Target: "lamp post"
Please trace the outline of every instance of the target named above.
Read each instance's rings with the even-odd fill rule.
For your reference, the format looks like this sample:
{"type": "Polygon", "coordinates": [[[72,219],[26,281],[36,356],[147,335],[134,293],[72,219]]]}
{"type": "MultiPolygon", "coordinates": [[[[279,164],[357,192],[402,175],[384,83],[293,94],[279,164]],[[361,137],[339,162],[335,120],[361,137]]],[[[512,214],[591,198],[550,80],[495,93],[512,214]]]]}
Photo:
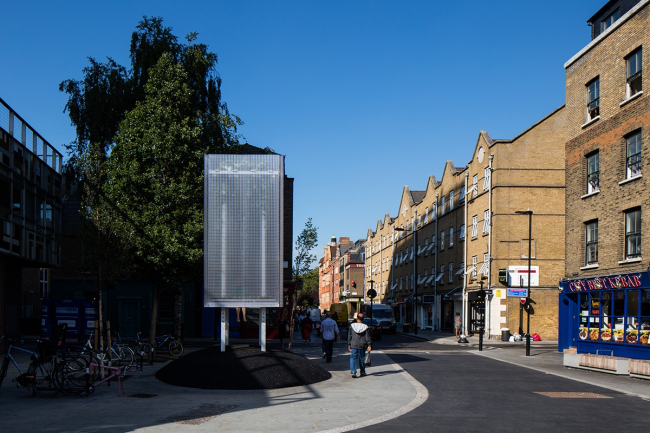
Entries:
{"type": "Polygon", "coordinates": [[[528,239],[529,243],[528,256],[528,284],[526,302],[527,320],[526,343],[526,356],[530,356],[530,312],[531,278],[531,260],[532,228],[532,217],[533,213],[529,208],[525,211],[515,211],[516,214],[529,215],[529,235],[528,239]]]}
{"type": "MultiPolygon", "coordinates": [[[[413,294],[415,306],[414,329],[413,331],[416,336],[418,333],[418,307],[417,288],[418,284],[417,277],[417,253],[416,249],[417,243],[417,230],[414,228],[412,231],[414,238],[413,244],[414,254],[414,274],[413,272],[414,278],[414,294],[413,294]]],[[[404,228],[398,227],[393,230],[398,231],[406,231],[404,228]]]]}

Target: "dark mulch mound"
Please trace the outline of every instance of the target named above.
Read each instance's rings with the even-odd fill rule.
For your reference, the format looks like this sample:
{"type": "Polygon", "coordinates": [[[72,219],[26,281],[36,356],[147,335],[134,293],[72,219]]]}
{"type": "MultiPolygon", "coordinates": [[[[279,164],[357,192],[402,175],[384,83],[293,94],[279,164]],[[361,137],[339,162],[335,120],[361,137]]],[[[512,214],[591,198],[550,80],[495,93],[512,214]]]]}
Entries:
{"type": "Polygon", "coordinates": [[[185,355],[163,367],[155,375],[158,379],[171,385],[204,389],[225,389],[236,390],[269,389],[306,385],[323,381],[331,377],[330,373],[304,357],[282,349],[269,349],[265,352],[261,352],[259,347],[240,347],[228,348],[225,352],[221,352],[219,347],[213,347],[185,355]]]}

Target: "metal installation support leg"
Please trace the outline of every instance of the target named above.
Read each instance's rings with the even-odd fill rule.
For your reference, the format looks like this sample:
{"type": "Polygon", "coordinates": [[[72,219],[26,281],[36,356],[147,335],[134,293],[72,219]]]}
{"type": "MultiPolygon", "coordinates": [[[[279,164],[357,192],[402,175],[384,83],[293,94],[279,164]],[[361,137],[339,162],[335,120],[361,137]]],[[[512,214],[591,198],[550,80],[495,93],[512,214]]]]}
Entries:
{"type": "Polygon", "coordinates": [[[259,333],[259,339],[260,347],[262,352],[266,352],[266,308],[263,307],[259,309],[260,330],[259,333]]]}
{"type": "Polygon", "coordinates": [[[221,308],[221,352],[225,352],[228,344],[229,329],[228,316],[228,308],[221,308]]]}

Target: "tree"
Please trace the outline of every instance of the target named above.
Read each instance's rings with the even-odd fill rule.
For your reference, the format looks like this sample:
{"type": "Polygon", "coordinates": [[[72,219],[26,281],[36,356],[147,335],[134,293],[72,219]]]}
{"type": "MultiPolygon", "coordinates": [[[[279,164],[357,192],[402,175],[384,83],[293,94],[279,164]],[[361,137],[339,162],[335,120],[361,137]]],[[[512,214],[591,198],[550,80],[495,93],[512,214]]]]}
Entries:
{"type": "Polygon", "coordinates": [[[318,236],[317,232],[318,228],[313,226],[311,216],[307,221],[303,230],[297,239],[295,244],[296,256],[294,260],[293,277],[294,281],[301,281],[303,275],[309,271],[313,262],[316,261],[316,256],[309,253],[312,249],[318,246],[318,236]]]}
{"type": "MultiPolygon", "coordinates": [[[[193,120],[200,126],[198,131],[202,152],[218,153],[236,151],[240,148],[237,127],[243,123],[239,117],[230,113],[226,104],[221,101],[221,80],[216,72],[217,56],[209,51],[206,45],[196,43],[197,33],[191,33],[186,37],[187,43],[180,43],[170,27],[164,27],[162,18],[144,18],[138,24],[132,35],[130,50],[131,68],[127,69],[108,58],[105,64],[89,58],[90,65],[83,70],[83,80],[68,79],[62,82],[58,88],[69,96],[65,107],[76,132],[76,139],[67,146],[69,157],[63,171],[67,185],[77,184],[82,195],[80,212],[90,226],[80,232],[83,236],[82,243],[97,256],[113,246],[117,249],[105,255],[117,255],[129,263],[138,265],[138,274],[144,277],[158,275],[156,268],[144,269],[154,263],[143,256],[143,243],[131,248],[134,235],[124,236],[125,221],[130,217],[128,210],[121,209],[121,204],[107,199],[108,182],[114,182],[113,193],[120,182],[128,183],[130,179],[116,177],[115,170],[109,177],[106,173],[107,161],[111,159],[119,129],[128,126],[122,123],[130,113],[139,109],[140,117],[144,108],[136,106],[152,94],[148,86],[155,67],[163,56],[167,56],[166,65],[173,64],[185,73],[181,81],[186,85],[182,110],[193,112],[193,120]],[[121,226],[117,228],[110,221],[121,221],[121,226]]],[[[119,274],[111,261],[97,260],[94,272],[101,287],[115,281],[119,274]]],[[[150,236],[150,244],[162,245],[174,230],[159,226],[160,231],[147,233],[141,226],[138,233],[150,236]]],[[[187,162],[183,160],[189,153],[181,151],[169,155],[176,167],[195,166],[195,160],[187,162]]],[[[193,253],[184,250],[179,254],[186,259],[202,247],[202,236],[191,238],[195,244],[190,249],[193,253]]],[[[174,279],[177,295],[175,329],[180,333],[180,286],[174,279]]],[[[157,313],[157,297],[160,289],[155,289],[153,311],[157,313]]],[[[167,85],[170,81],[158,80],[153,85],[167,85]]],[[[195,203],[180,203],[194,209],[195,203]]],[[[153,151],[158,143],[148,142],[153,151]]],[[[122,141],[129,141],[120,131],[122,141]]],[[[202,183],[196,192],[202,194],[202,183]]],[[[149,100],[147,107],[154,107],[149,100]]],[[[128,174],[139,175],[132,170],[128,174]]],[[[177,102],[169,99],[170,104],[177,102]]]]}
{"type": "Polygon", "coordinates": [[[158,298],[163,288],[170,287],[180,290],[181,284],[200,272],[202,262],[203,218],[203,156],[206,152],[201,139],[202,128],[197,110],[192,102],[192,93],[183,66],[174,62],[171,55],[163,54],[157,65],[149,70],[149,79],[145,89],[145,99],[137,104],[135,109],[127,114],[121,125],[108,164],[106,194],[117,210],[116,215],[119,233],[132,246],[139,272],[154,284],[151,322],[152,340],[156,329],[158,298]]]}
{"type": "Polygon", "coordinates": [[[317,267],[302,275],[302,287],[297,295],[296,304],[307,307],[316,305],[319,298],[319,271],[317,267]]]}

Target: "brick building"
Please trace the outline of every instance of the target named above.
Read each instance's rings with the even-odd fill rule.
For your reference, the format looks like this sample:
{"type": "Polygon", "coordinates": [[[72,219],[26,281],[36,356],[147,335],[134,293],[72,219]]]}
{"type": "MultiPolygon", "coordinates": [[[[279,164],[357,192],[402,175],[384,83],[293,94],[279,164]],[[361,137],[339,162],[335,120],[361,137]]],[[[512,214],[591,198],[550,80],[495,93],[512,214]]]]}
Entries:
{"type": "Polygon", "coordinates": [[[567,183],[566,198],[566,278],[562,283],[560,349],[575,345],[579,352],[594,353],[598,350],[606,350],[621,356],[650,358],[650,279],[647,274],[648,261],[643,259],[641,245],[649,226],[641,224],[650,202],[647,177],[642,176],[650,150],[650,101],[643,93],[648,78],[643,69],[650,41],[650,1],[621,1],[609,2],[590,19],[593,40],[565,64],[567,125],[566,162],[567,183]]]}
{"type": "MultiPolygon", "coordinates": [[[[531,319],[531,332],[536,332],[544,338],[554,338],[557,334],[557,282],[564,272],[564,177],[565,109],[560,107],[512,140],[492,140],[486,131],[480,132],[472,157],[466,167],[458,168],[449,160],[445,165],[441,181],[430,175],[425,191],[411,191],[408,186],[404,188],[396,218],[387,214],[378,222],[375,230],[369,230],[366,245],[366,282],[372,278],[378,288],[380,302],[393,305],[397,321],[417,324],[419,328],[452,330],[454,313],[462,313],[467,331],[476,328],[482,320],[488,335],[501,335],[501,328],[507,327],[515,331],[520,328],[520,297],[508,295],[508,286],[499,282],[499,269],[511,275],[522,273],[529,260],[521,258],[523,250],[527,256],[529,231],[528,217],[514,213],[530,209],[533,213],[532,240],[534,267],[537,275],[531,295],[535,307],[531,319]],[[480,316],[478,291],[481,287],[492,292],[485,299],[485,317],[480,316]]],[[[522,280],[512,277],[508,285],[519,286],[522,280]]]]}
{"type": "Polygon", "coordinates": [[[2,231],[0,242],[0,334],[15,336],[22,334],[40,334],[41,299],[49,295],[50,285],[50,269],[59,265],[59,247],[57,243],[61,225],[61,204],[62,198],[61,181],[62,155],[57,151],[4,101],[0,98],[0,220],[2,231]]]}
{"type": "Polygon", "coordinates": [[[342,261],[343,256],[355,246],[349,237],[342,237],[338,240],[333,236],[330,241],[324,248],[324,252],[323,256],[319,261],[319,297],[321,310],[330,309],[331,305],[340,302],[340,297],[344,282],[343,272],[345,271],[342,261]]]}

